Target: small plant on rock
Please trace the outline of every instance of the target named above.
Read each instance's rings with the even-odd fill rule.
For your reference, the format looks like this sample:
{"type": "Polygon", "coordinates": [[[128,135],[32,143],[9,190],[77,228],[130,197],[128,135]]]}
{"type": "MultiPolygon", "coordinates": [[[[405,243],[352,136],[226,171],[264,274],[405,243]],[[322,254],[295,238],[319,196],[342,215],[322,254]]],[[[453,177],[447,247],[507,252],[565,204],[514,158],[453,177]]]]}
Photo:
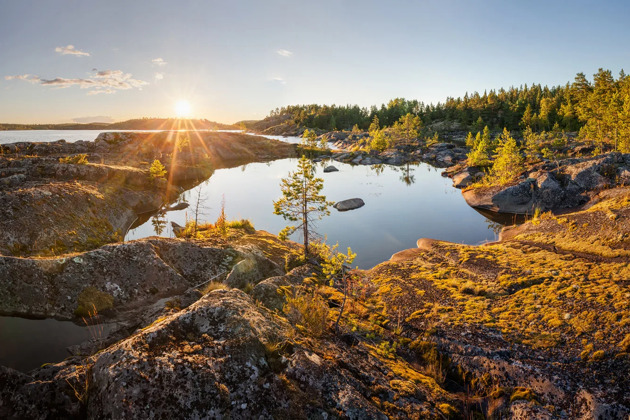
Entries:
{"type": "Polygon", "coordinates": [[[149,169],[149,172],[151,179],[163,179],[165,176],[167,172],[163,164],[157,159],[155,159],[151,165],[149,169]]]}

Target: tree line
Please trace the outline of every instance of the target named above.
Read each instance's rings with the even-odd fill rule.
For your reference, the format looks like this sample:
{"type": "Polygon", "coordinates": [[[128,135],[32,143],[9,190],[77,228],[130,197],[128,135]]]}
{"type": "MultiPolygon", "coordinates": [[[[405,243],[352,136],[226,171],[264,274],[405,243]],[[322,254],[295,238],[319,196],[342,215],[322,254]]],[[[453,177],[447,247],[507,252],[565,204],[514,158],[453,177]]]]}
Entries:
{"type": "Polygon", "coordinates": [[[582,73],[578,73],[573,82],[562,86],[547,87],[537,84],[487,91],[482,94],[475,92],[459,98],[447,98],[444,103],[428,104],[415,100],[396,98],[385,104],[368,108],[355,105],[295,105],[274,109],[269,116],[289,115],[293,122],[304,127],[325,130],[350,130],[353,126],[366,131],[376,118],[382,128],[391,127],[403,117],[409,114],[419,117],[425,127],[436,121],[449,121],[458,122],[464,131],[481,132],[487,125],[491,131],[502,131],[505,127],[509,132],[529,130],[538,133],[545,131],[562,132],[578,132],[578,138],[612,146],[616,149],[630,151],[630,78],[622,71],[616,79],[610,70],[599,69],[591,81],[582,73]]]}

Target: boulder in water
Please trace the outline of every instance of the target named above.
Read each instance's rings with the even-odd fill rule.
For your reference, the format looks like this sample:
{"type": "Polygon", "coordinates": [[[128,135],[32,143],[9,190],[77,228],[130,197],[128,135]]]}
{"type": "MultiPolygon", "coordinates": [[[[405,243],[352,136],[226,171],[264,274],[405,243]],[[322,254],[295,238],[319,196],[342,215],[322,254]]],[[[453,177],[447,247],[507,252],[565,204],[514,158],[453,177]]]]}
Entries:
{"type": "Polygon", "coordinates": [[[365,205],[365,204],[363,200],[359,198],[351,198],[353,199],[349,199],[338,202],[333,205],[333,207],[339,211],[346,211],[356,209],[361,207],[365,205]]]}

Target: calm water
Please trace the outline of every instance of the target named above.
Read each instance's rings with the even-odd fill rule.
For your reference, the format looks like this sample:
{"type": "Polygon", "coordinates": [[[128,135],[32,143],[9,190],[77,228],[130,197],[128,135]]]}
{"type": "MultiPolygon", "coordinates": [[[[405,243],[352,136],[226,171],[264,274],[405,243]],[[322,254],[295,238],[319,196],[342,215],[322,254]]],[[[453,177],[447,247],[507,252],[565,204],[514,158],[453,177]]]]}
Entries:
{"type": "Polygon", "coordinates": [[[7,366],[25,372],[38,367],[45,363],[58,362],[70,356],[67,347],[78,344],[90,339],[90,332],[87,327],[81,327],[71,322],[52,319],[36,320],[13,317],[0,316],[0,365],[7,366]]]}
{"type": "MultiPolygon", "coordinates": [[[[417,239],[425,237],[467,244],[477,244],[496,239],[495,224],[468,206],[459,191],[452,187],[451,180],[440,175],[441,170],[425,164],[410,165],[411,185],[404,182],[404,167],[382,166],[379,171],[374,167],[348,165],[336,161],[317,166],[317,176],[324,178],[323,194],[332,202],[357,197],[365,201],[365,207],[341,213],[331,208],[331,215],[318,222],[316,231],[327,237],[328,244],[338,243],[343,251],[349,246],[358,254],[354,264],[362,268],[369,268],[390,258],[392,254],[404,249],[415,247],[417,239]],[[332,163],[340,172],[323,173],[323,167],[332,163]]],[[[194,219],[194,206],[200,189],[203,202],[203,215],[198,219],[214,222],[218,216],[223,195],[228,219],[250,218],[256,228],[276,234],[287,224],[281,217],[273,214],[273,201],[281,197],[280,180],[296,168],[297,159],[286,159],[267,163],[256,163],[235,168],[218,170],[206,181],[181,196],[192,205],[188,209],[166,213],[166,226],[161,236],[172,236],[170,220],[184,226],[186,218],[194,219]]],[[[155,235],[153,224],[151,220],[127,233],[127,240],[155,235]]]]}
{"type": "MultiPolygon", "coordinates": [[[[165,130],[113,130],[30,130],[0,131],[0,144],[4,144],[18,142],[51,142],[63,139],[69,142],[75,142],[80,140],[91,141],[95,140],[100,133],[107,132],[157,132],[165,130]]],[[[217,130],[220,131],[237,132],[240,130],[217,130]]],[[[212,131],[210,130],[198,130],[201,131],[212,131]]],[[[189,131],[187,130],[176,130],[179,131],[189,131]]]]}

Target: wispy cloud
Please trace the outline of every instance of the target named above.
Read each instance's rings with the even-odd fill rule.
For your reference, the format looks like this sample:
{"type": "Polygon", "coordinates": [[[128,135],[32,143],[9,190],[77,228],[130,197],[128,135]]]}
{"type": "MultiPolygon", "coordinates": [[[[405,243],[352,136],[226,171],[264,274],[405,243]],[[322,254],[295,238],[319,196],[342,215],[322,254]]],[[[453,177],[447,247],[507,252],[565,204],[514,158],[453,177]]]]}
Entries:
{"type": "Polygon", "coordinates": [[[286,84],[286,82],[283,78],[279,77],[274,77],[270,80],[273,82],[278,83],[284,85],[286,84]]]}
{"type": "Polygon", "coordinates": [[[90,56],[90,53],[86,52],[76,49],[74,45],[68,45],[64,47],[57,47],[56,46],[55,51],[64,55],[86,56],[90,56]]]}
{"type": "Polygon", "coordinates": [[[156,58],[152,60],[151,60],[153,64],[161,67],[166,65],[169,63],[162,58],[156,58]]]}
{"type": "Polygon", "coordinates": [[[140,89],[149,83],[143,80],[133,79],[131,73],[125,73],[120,70],[109,70],[99,71],[93,70],[96,72],[89,78],[63,78],[59,77],[52,79],[45,79],[38,76],[28,74],[13,76],[5,76],[5,80],[21,80],[46,86],[51,86],[59,88],[66,88],[76,86],[82,89],[88,89],[88,95],[105,94],[112,94],[119,90],[126,90],[136,88],[140,89]]]}
{"type": "Polygon", "coordinates": [[[293,54],[294,53],[290,51],[285,49],[280,49],[276,51],[277,54],[284,57],[291,57],[293,54]]]}
{"type": "Polygon", "coordinates": [[[29,82],[34,84],[35,83],[39,83],[41,79],[37,76],[28,74],[24,74],[22,75],[13,75],[5,76],[5,80],[21,80],[29,82]]]}
{"type": "Polygon", "coordinates": [[[157,81],[165,79],[164,78],[164,73],[156,72],[154,75],[154,79],[157,81]]]}

